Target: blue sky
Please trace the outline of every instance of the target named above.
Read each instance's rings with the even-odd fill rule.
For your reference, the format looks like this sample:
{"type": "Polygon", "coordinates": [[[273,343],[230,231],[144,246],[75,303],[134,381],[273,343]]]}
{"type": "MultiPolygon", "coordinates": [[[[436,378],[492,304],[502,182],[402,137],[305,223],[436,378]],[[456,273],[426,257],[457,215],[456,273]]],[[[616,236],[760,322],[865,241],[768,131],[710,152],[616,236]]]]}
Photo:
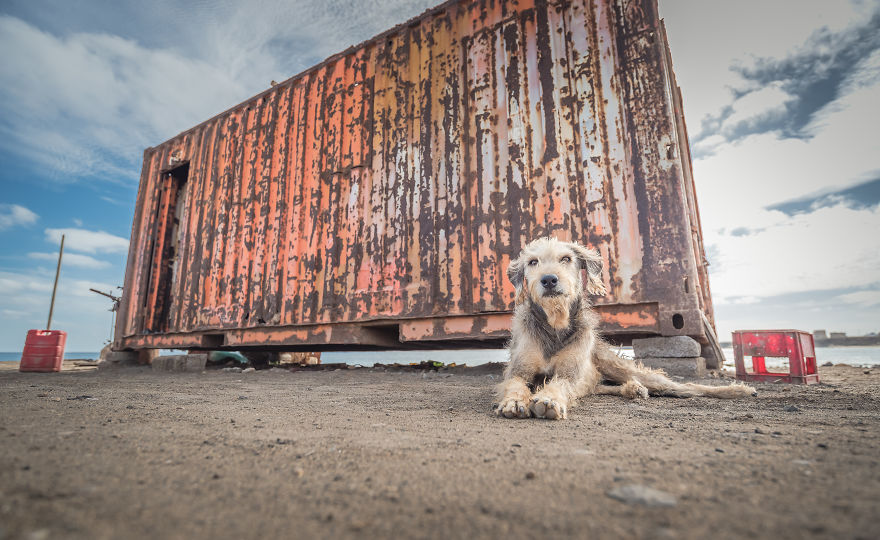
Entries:
{"type": "MultiPolygon", "coordinates": [[[[68,234],[54,327],[69,331],[68,351],[98,350],[110,336],[110,301],[87,291],[90,286],[109,291],[121,285],[143,148],[156,144],[343,49],[423,11],[437,1],[333,1],[99,2],[8,0],[0,6],[0,47],[5,53],[0,66],[0,350],[20,350],[27,330],[44,326],[60,233],[68,234]]],[[[824,328],[857,334],[880,330],[880,140],[880,1],[806,1],[797,3],[777,1],[660,0],[685,106],[720,334],[742,327],[824,328]]]]}

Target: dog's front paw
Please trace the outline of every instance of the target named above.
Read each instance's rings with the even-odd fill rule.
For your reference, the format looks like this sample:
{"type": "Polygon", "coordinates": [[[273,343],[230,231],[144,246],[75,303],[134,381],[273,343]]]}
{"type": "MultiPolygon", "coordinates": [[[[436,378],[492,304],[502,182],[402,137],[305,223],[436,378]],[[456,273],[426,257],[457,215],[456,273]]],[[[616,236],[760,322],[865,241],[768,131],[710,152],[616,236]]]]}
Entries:
{"type": "Polygon", "coordinates": [[[630,399],[647,399],[649,395],[648,389],[638,381],[631,380],[622,385],[621,390],[621,395],[630,399]]]}
{"type": "Polygon", "coordinates": [[[565,419],[567,416],[567,407],[563,404],[555,400],[545,396],[534,396],[531,401],[530,406],[532,412],[537,418],[558,419],[565,419]]]}
{"type": "Polygon", "coordinates": [[[532,415],[528,406],[525,402],[512,398],[508,398],[501,401],[497,406],[496,412],[500,416],[507,418],[527,418],[532,415]]]}

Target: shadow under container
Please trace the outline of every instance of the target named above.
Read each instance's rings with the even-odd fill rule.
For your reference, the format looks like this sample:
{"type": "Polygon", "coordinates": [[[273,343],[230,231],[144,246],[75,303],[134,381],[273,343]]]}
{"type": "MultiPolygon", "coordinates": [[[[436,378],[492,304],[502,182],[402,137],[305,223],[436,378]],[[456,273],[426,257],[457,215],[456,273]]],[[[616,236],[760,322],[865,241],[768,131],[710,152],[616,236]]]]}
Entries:
{"type": "Polygon", "coordinates": [[[528,241],[545,234],[578,241],[601,251],[606,295],[595,299],[603,330],[611,340],[626,343],[633,337],[687,335],[705,344],[714,340],[712,303],[681,100],[656,0],[577,0],[561,2],[483,0],[450,2],[345,51],[164,142],[145,151],[114,346],[117,350],[155,348],[313,350],[498,347],[508,338],[515,291],[504,274],[508,264],[528,241]]]}

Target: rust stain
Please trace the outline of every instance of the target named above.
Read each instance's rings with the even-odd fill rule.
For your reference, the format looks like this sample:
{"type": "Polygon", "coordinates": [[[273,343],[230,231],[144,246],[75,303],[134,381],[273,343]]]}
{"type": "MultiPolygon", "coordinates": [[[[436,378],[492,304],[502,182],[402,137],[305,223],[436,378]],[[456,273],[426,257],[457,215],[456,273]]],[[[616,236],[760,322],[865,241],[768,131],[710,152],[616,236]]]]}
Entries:
{"type": "Polygon", "coordinates": [[[606,262],[603,278],[610,293],[599,300],[606,331],[703,335],[700,313],[714,320],[682,106],[655,0],[453,0],[344,52],[145,152],[117,332],[121,345],[140,346],[163,335],[225,335],[223,346],[309,343],[332,345],[357,338],[391,344],[396,324],[403,340],[503,338],[515,294],[503,270],[526,242],[547,233],[597,247],[606,262]],[[379,320],[388,322],[386,330],[365,329],[379,320]],[[648,313],[638,307],[650,304],[658,308],[648,313]],[[683,314],[684,325],[671,321],[683,314]]]}

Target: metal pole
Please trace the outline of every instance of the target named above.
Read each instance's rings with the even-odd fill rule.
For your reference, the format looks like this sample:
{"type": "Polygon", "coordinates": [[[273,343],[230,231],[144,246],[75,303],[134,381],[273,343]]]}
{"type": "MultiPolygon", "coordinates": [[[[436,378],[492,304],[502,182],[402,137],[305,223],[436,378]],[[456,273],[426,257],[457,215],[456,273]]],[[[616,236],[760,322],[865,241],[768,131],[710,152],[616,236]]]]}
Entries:
{"type": "Polygon", "coordinates": [[[62,236],[56,272],[51,301],[49,314],[47,323],[46,330],[50,330],[51,324],[54,308],[54,304],[60,271],[64,245],[65,235],[63,234],[62,236]]]}

